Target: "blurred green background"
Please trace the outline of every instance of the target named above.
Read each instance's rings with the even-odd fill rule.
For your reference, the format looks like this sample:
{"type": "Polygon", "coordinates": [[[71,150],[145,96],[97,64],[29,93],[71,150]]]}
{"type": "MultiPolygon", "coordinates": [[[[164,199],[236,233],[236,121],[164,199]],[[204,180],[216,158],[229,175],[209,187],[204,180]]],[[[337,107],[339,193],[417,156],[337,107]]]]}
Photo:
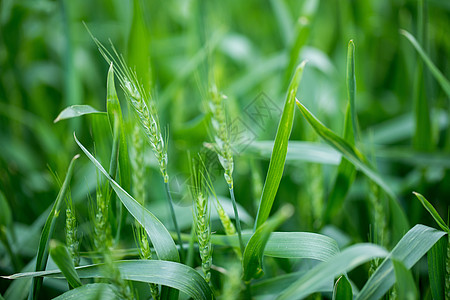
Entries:
{"type": "MultiPolygon", "coordinates": [[[[204,103],[209,71],[214,70],[218,87],[227,97],[228,116],[231,122],[239,119],[250,128],[255,141],[274,140],[279,117],[265,118],[263,130],[255,125],[245,109],[260,96],[281,109],[289,80],[295,66],[304,58],[309,61],[297,96],[320,120],[337,133],[342,133],[346,102],[346,58],[348,40],[353,39],[356,46],[357,113],[362,134],[360,148],[376,161],[378,169],[398,195],[412,225],[419,223],[435,225],[411,192],[416,190],[426,196],[443,216],[447,217],[450,191],[450,162],[449,99],[399,29],[406,29],[416,37],[432,60],[446,77],[450,78],[450,2],[439,0],[418,1],[394,0],[341,1],[337,0],[207,1],[196,0],[140,1],[87,1],[1,0],[0,5],[0,188],[11,208],[17,237],[31,228],[37,228],[34,240],[30,238],[19,251],[25,263],[35,254],[40,228],[46,216],[45,211],[54,201],[59,188],[52,173],[63,177],[72,156],[80,152],[73,139],[73,131],[85,145],[95,145],[98,156],[108,155],[111,139],[106,133],[109,129],[99,116],[90,115],[53,124],[59,112],[69,105],[88,104],[101,111],[106,111],[106,77],[108,66],[99,53],[83,22],[102,43],[109,46],[109,38],[154,96],[163,128],[167,127],[169,146],[169,170],[173,192],[178,192],[176,181],[183,182],[188,172],[186,151],[198,151],[204,142],[210,141],[204,103]]],[[[371,220],[370,189],[363,176],[358,176],[341,212],[333,220],[321,221],[320,205],[324,206],[336,169],[336,163],[305,162],[299,149],[288,160],[274,210],[283,202],[291,202],[299,209],[284,229],[307,231],[341,230],[341,237],[353,242],[369,241],[371,220]]],[[[248,144],[240,143],[235,159],[236,200],[254,217],[271,149],[256,143],[248,144]]],[[[71,189],[80,219],[81,229],[88,236],[88,195],[95,191],[95,170],[84,157],[73,177],[71,189]]],[[[148,203],[170,228],[158,170],[149,152],[148,171],[148,203]]],[[[297,111],[291,139],[321,142],[297,111]]],[[[0,273],[8,274],[13,271],[3,247],[0,262],[0,273]]],[[[181,188],[180,195],[175,195],[179,211],[188,205],[181,188]]],[[[227,196],[226,186],[218,173],[217,186],[219,194],[227,196]]],[[[82,241],[82,251],[90,250],[90,243],[82,241]]],[[[2,293],[9,283],[1,280],[2,293]]],[[[125,100],[118,94],[125,112],[125,100]]],[[[133,245],[132,236],[124,244],[133,245]]]]}

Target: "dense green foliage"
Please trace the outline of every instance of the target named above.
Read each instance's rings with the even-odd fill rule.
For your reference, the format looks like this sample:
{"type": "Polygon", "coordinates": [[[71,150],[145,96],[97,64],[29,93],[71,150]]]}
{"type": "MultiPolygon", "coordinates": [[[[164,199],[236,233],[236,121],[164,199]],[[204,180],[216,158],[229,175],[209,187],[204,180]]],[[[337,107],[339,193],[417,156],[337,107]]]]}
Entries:
{"type": "Polygon", "coordinates": [[[4,0],[0,2],[0,277],[0,299],[110,299],[115,297],[125,299],[301,299],[450,299],[450,246],[449,231],[450,159],[450,3],[438,0],[378,0],[356,1],[321,0],[221,1],[190,0],[148,1],[135,0],[57,1],[4,0]]]}

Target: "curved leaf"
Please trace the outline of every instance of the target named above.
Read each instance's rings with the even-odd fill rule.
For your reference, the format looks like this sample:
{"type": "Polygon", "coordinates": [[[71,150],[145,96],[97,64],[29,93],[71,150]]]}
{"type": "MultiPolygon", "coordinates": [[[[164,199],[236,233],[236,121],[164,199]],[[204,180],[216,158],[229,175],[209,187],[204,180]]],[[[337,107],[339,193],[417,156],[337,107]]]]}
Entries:
{"type": "Polygon", "coordinates": [[[450,83],[441,72],[434,64],[422,48],[414,37],[410,33],[405,30],[400,30],[400,33],[405,36],[414,47],[422,58],[427,66],[428,66],[431,72],[440,85],[447,95],[449,98],[450,96],[450,83]]]}
{"type": "Polygon", "coordinates": [[[429,203],[425,197],[419,193],[415,192],[412,193],[419,199],[419,200],[424,207],[431,215],[439,226],[443,231],[450,232],[450,230],[446,223],[443,220],[431,203],[429,203]]]}
{"type": "Polygon", "coordinates": [[[292,130],[295,105],[295,99],[297,91],[303,72],[304,67],[306,62],[304,60],[297,68],[293,77],[288,90],[285,104],[275,139],[272,155],[270,160],[269,167],[260,202],[258,209],[257,216],[254,229],[256,230],[259,227],[266,221],[269,216],[282,176],[287,152],[289,138],[292,130]]]}
{"type": "MultiPolygon", "coordinates": [[[[264,255],[282,258],[304,258],[325,261],[339,252],[339,249],[335,241],[327,236],[319,234],[306,232],[273,232],[268,241],[264,250],[264,255]]],[[[237,247],[239,246],[237,236],[213,235],[212,238],[212,244],[219,245],[237,247]]],[[[249,234],[243,234],[243,238],[245,242],[249,240],[251,235],[249,234]]]]}
{"type": "Polygon", "coordinates": [[[388,255],[387,251],[379,246],[367,243],[354,245],[347,248],[327,261],[321,263],[309,271],[283,292],[277,299],[302,299],[310,294],[318,291],[320,287],[328,282],[332,282],[335,277],[339,275],[347,272],[358,266],[375,258],[384,257],[388,255]]]}
{"type": "MultiPolygon", "coordinates": [[[[171,287],[179,290],[196,299],[212,299],[214,296],[209,286],[201,275],[195,270],[188,266],[176,262],[157,260],[127,260],[114,262],[119,270],[122,277],[127,280],[135,281],[158,284],[171,287]]],[[[104,264],[95,264],[76,268],[78,274],[80,278],[105,278],[105,273],[102,268],[104,264]]],[[[57,278],[62,278],[62,273],[58,270],[33,272],[15,274],[3,278],[11,279],[31,277],[42,276],[57,278]]]]}
{"type": "Polygon", "coordinates": [[[112,179],[103,167],[76,138],[75,133],[74,136],[76,142],[86,155],[94,164],[106,177],[119,198],[130,213],[144,228],[149,236],[159,259],[179,262],[179,255],[175,243],[167,230],[161,222],[150,212],[140,204],[112,179]]]}
{"type": "Polygon", "coordinates": [[[82,285],[79,277],[75,270],[75,266],[74,265],[73,260],[66,246],[63,244],[55,240],[50,240],[50,254],[53,260],[62,272],[66,278],[68,282],[71,287],[76,288],[82,285]]]}
{"type": "MultiPolygon", "coordinates": [[[[442,237],[446,233],[420,224],[415,226],[410,230],[404,236],[390,253],[389,258],[393,258],[403,263],[406,268],[409,269],[442,237]]],[[[379,299],[391,288],[395,281],[395,277],[392,260],[386,258],[366,283],[356,299],[358,300],[365,299],[379,299]]]]}
{"type": "Polygon", "coordinates": [[[62,120],[73,118],[88,114],[107,114],[104,112],[99,111],[92,107],[88,105],[73,105],[66,108],[62,111],[60,113],[54,121],[54,123],[56,123],[62,120]]]}
{"type": "Polygon", "coordinates": [[[333,295],[332,299],[335,300],[352,300],[353,298],[353,294],[351,285],[346,276],[342,275],[338,279],[335,284],[333,292],[333,295]]]}
{"type": "Polygon", "coordinates": [[[293,206],[289,204],[282,206],[279,212],[278,212],[255,231],[248,242],[243,255],[243,280],[248,281],[254,278],[258,278],[263,275],[262,264],[262,257],[267,243],[272,232],[292,215],[294,210],[293,206]]]}
{"type": "Polygon", "coordinates": [[[70,300],[74,299],[97,300],[104,300],[117,299],[117,296],[113,290],[110,284],[102,283],[96,283],[92,284],[88,284],[66,292],[52,300],[70,300]]]}
{"type": "Polygon", "coordinates": [[[329,144],[344,155],[346,159],[352,163],[356,167],[385,191],[388,196],[393,218],[394,239],[399,239],[401,235],[409,228],[408,221],[405,214],[392,190],[381,177],[378,173],[374,171],[363,155],[354,147],[325,126],[305,107],[297,100],[296,103],[305,118],[318,134],[329,144]]]}

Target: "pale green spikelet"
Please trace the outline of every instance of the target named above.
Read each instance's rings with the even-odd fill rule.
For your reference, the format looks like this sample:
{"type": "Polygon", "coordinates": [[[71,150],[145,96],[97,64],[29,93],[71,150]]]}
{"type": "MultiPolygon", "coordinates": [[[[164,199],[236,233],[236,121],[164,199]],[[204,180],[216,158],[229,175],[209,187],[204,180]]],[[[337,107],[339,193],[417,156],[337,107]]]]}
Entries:
{"type": "MultiPolygon", "coordinates": [[[[148,240],[147,234],[142,226],[138,225],[136,228],[135,233],[135,239],[137,240],[139,247],[139,251],[141,259],[146,260],[150,260],[152,259],[152,255],[148,240]]],[[[149,283],[150,293],[151,291],[152,298],[156,300],[160,299],[158,284],[149,283]]]]}
{"type": "Polygon", "coordinates": [[[218,200],[216,202],[216,208],[221,222],[224,228],[225,233],[228,235],[232,235],[236,234],[236,230],[234,225],[229,217],[218,200]]]}
{"type": "Polygon", "coordinates": [[[102,252],[112,247],[112,241],[111,228],[110,224],[108,220],[109,210],[109,198],[107,194],[107,189],[105,185],[99,184],[101,186],[97,188],[96,198],[97,204],[97,211],[94,217],[94,243],[96,250],[102,252]]]}
{"type": "Polygon", "coordinates": [[[224,170],[224,177],[231,190],[233,187],[233,178],[232,176],[234,167],[233,156],[230,144],[230,138],[228,129],[226,121],[226,117],[223,102],[222,100],[226,97],[218,92],[217,87],[213,85],[210,92],[210,96],[209,109],[212,115],[211,122],[214,133],[215,148],[220,162],[224,170]]]}
{"type": "Polygon", "coordinates": [[[199,251],[202,262],[202,268],[205,278],[205,279],[209,284],[211,276],[210,270],[212,263],[211,227],[210,226],[210,213],[208,195],[206,188],[203,162],[200,158],[199,166],[195,165],[191,166],[191,194],[193,199],[194,217],[194,225],[199,247],[199,251]]]}
{"type": "Polygon", "coordinates": [[[131,161],[133,172],[132,171],[133,194],[135,198],[140,204],[144,205],[146,197],[145,184],[145,176],[144,153],[144,141],[141,135],[141,132],[138,124],[135,121],[134,129],[133,127],[132,141],[134,152],[134,156],[131,161]]]}
{"type": "Polygon", "coordinates": [[[77,235],[77,223],[73,206],[71,200],[69,205],[69,202],[66,209],[66,244],[73,260],[74,266],[78,266],[80,261],[79,250],[79,241],[77,235]]]}

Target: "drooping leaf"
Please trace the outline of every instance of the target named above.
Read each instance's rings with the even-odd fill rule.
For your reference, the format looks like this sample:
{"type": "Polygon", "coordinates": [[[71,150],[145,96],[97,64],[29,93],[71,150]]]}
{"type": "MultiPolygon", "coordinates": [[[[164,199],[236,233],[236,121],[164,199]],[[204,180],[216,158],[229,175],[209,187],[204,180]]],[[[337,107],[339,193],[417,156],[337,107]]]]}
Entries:
{"type": "MultiPolygon", "coordinates": [[[[171,287],[185,293],[195,299],[213,299],[214,297],[210,287],[199,273],[190,267],[180,263],[168,261],[156,260],[128,260],[124,261],[113,262],[119,270],[122,277],[127,280],[158,284],[171,287]]],[[[103,264],[95,264],[76,268],[79,278],[105,278],[105,273],[103,269],[103,264]]],[[[62,278],[62,273],[58,270],[46,271],[14,274],[3,278],[11,279],[31,277],[42,276],[57,278],[62,278]]]]}
{"type": "Polygon", "coordinates": [[[97,168],[109,181],[116,194],[133,217],[143,226],[150,238],[159,259],[179,262],[179,255],[174,241],[165,227],[153,214],[140,204],[132,197],[118,184],[112,179],[103,167],[89,152],[77,139],[75,135],[74,136],[75,140],[86,155],[97,168]]]}
{"type": "Polygon", "coordinates": [[[88,105],[73,105],[66,108],[62,111],[61,112],[54,121],[54,123],[56,123],[62,120],[69,119],[77,117],[88,114],[107,114],[104,112],[99,111],[92,107],[88,105]]]}
{"type": "Polygon", "coordinates": [[[353,298],[353,294],[351,285],[346,276],[342,275],[337,280],[334,287],[332,299],[335,300],[352,300],[353,298]]]}
{"type": "Polygon", "coordinates": [[[345,273],[362,264],[375,258],[385,257],[389,254],[387,251],[379,246],[372,244],[357,244],[347,248],[327,261],[321,263],[306,273],[279,295],[278,299],[302,299],[310,294],[318,291],[320,287],[328,282],[332,282],[334,278],[340,274],[345,273]]]}
{"type": "Polygon", "coordinates": [[[412,275],[410,270],[406,268],[402,262],[392,259],[396,281],[397,291],[397,296],[399,300],[414,300],[418,299],[418,294],[416,286],[412,275]]]}
{"type": "Polygon", "coordinates": [[[289,138],[292,130],[295,105],[295,99],[297,91],[303,72],[304,67],[306,62],[304,60],[297,68],[292,79],[287,93],[286,100],[282,115],[278,127],[269,167],[264,185],[260,203],[258,209],[257,216],[254,228],[255,230],[265,222],[269,216],[282,176],[287,152],[289,138]]]}
{"type": "Polygon", "coordinates": [[[375,172],[366,159],[357,149],[333,132],[324,125],[305,107],[297,100],[296,103],[305,118],[318,134],[329,144],[344,155],[346,159],[361,171],[370,179],[383,189],[389,197],[389,205],[390,205],[393,224],[393,239],[398,240],[401,236],[409,227],[407,218],[395,195],[391,189],[376,171],[375,172]]]}
{"type": "MultiPolygon", "coordinates": [[[[339,252],[339,249],[336,242],[327,236],[314,233],[304,232],[273,232],[270,236],[268,241],[264,249],[264,255],[281,258],[304,258],[325,261],[339,252]]],[[[212,243],[216,245],[235,247],[239,247],[237,236],[213,235],[212,238],[212,243]]],[[[245,243],[250,239],[251,234],[243,234],[243,239],[245,243]]]]}
{"type": "Polygon", "coordinates": [[[395,282],[395,277],[393,265],[391,258],[395,259],[403,263],[406,268],[410,269],[426,252],[446,233],[420,224],[415,226],[405,234],[395,247],[390,254],[388,259],[385,259],[366,283],[361,291],[356,298],[357,300],[368,299],[378,299],[384,295],[392,286],[395,282]]]}
{"type": "Polygon", "coordinates": [[[66,292],[59,296],[53,299],[56,300],[72,300],[76,299],[95,300],[104,300],[117,299],[117,295],[113,290],[110,284],[102,283],[95,283],[93,284],[88,284],[66,292]]]}
{"type": "Polygon", "coordinates": [[[405,36],[414,47],[430,70],[433,75],[440,85],[449,98],[450,96],[450,81],[447,79],[445,77],[441,72],[434,64],[422,48],[414,37],[410,33],[405,30],[401,29],[400,33],[405,36]]]}
{"type": "Polygon", "coordinates": [[[289,204],[283,206],[276,214],[257,229],[251,237],[244,251],[242,264],[243,264],[243,281],[249,281],[253,278],[258,278],[263,275],[262,264],[262,259],[266,245],[272,232],[292,215],[294,208],[289,204]]]}
{"type": "Polygon", "coordinates": [[[412,193],[419,199],[419,200],[424,207],[431,215],[437,223],[441,229],[449,233],[450,231],[449,227],[448,227],[431,203],[429,203],[425,197],[419,193],[415,192],[412,193]]]}
{"type": "Polygon", "coordinates": [[[55,240],[50,240],[50,254],[53,260],[66,278],[68,282],[71,287],[76,288],[82,285],[79,277],[75,270],[75,266],[72,258],[66,246],[63,244],[55,240]]]}
{"type": "MultiPolygon", "coordinates": [[[[57,197],[48,217],[42,231],[39,243],[35,268],[35,271],[40,271],[45,270],[48,258],[48,249],[49,241],[53,233],[55,224],[59,213],[59,209],[63,199],[65,199],[73,172],[74,164],[75,160],[79,158],[80,155],[76,154],[72,159],[69,166],[65,179],[57,197]]],[[[42,278],[33,278],[33,282],[31,288],[29,292],[29,299],[37,299],[40,289],[42,285],[42,278]]]]}
{"type": "Polygon", "coordinates": [[[447,251],[448,237],[444,236],[431,248],[427,255],[428,263],[428,272],[430,280],[430,289],[434,300],[445,300],[445,285],[446,263],[447,251]]]}

